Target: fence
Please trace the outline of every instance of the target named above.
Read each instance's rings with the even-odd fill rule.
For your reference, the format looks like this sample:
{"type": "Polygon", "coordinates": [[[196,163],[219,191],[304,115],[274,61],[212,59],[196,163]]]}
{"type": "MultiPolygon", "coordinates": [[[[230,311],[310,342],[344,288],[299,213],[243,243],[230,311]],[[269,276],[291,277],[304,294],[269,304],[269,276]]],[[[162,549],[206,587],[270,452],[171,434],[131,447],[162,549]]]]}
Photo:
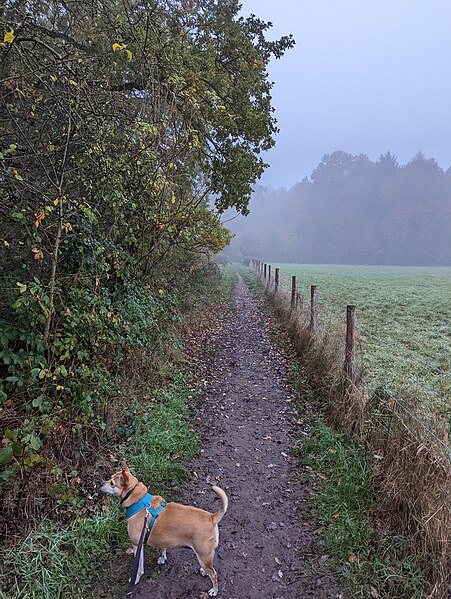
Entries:
{"type": "MultiPolygon", "coordinates": [[[[253,259],[250,266],[265,286],[266,292],[272,296],[276,307],[284,316],[296,347],[302,353],[310,375],[318,389],[328,400],[332,419],[337,426],[360,441],[364,441],[374,459],[375,486],[377,491],[376,508],[381,514],[390,514],[390,523],[411,539],[415,554],[430,585],[426,597],[437,599],[448,597],[450,579],[451,493],[450,483],[451,461],[451,448],[448,441],[448,425],[444,419],[427,418],[416,410],[410,399],[411,391],[404,397],[388,388],[385,383],[378,381],[367,382],[363,375],[363,350],[356,326],[356,311],[354,306],[348,305],[341,318],[321,302],[317,288],[314,284],[307,291],[293,275],[283,290],[282,274],[277,266],[271,279],[272,266],[253,259]],[[320,313],[333,321],[333,327],[324,326],[320,313]]],[[[443,413],[449,417],[451,402],[431,389],[424,388],[422,392],[434,395],[434,400],[443,407],[443,413]]],[[[421,385],[421,381],[414,381],[416,391],[421,385]]],[[[385,341],[369,334],[381,344],[385,341]]],[[[449,377],[449,373],[441,371],[441,376],[449,377]]]]}

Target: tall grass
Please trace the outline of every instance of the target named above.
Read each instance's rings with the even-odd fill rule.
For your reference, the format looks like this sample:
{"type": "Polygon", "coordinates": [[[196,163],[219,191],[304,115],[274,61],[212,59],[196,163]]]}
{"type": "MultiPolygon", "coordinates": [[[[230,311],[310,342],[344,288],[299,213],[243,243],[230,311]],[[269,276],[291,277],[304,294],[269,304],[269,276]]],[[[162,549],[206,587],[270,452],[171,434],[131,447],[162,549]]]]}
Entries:
{"type": "Polygon", "coordinates": [[[421,576],[413,558],[408,556],[398,559],[399,549],[395,544],[407,543],[403,538],[380,539],[370,515],[372,510],[372,471],[366,458],[365,451],[328,427],[320,419],[310,437],[300,436],[300,445],[297,451],[300,463],[316,482],[316,492],[312,502],[321,522],[321,533],[325,552],[335,558],[335,562],[353,583],[354,596],[405,599],[422,599],[421,576]]]}
{"type": "Polygon", "coordinates": [[[2,557],[8,573],[2,577],[2,587],[6,589],[10,597],[28,599],[54,599],[65,597],[89,597],[82,581],[91,579],[93,562],[107,552],[112,543],[123,543],[126,538],[126,528],[121,518],[118,505],[112,505],[108,511],[86,519],[80,518],[64,529],[60,529],[56,524],[43,522],[40,527],[34,530],[14,549],[4,551],[2,557]]]}

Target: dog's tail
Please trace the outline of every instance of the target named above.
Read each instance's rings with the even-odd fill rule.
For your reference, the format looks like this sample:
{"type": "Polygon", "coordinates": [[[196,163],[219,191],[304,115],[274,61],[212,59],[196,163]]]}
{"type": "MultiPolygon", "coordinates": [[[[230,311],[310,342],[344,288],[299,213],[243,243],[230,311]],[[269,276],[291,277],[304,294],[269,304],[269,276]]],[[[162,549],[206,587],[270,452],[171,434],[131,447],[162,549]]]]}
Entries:
{"type": "Polygon", "coordinates": [[[226,512],[228,507],[228,498],[225,492],[220,488],[216,486],[213,486],[212,489],[215,493],[221,500],[222,504],[221,509],[213,514],[213,523],[218,524],[221,520],[226,512]]]}

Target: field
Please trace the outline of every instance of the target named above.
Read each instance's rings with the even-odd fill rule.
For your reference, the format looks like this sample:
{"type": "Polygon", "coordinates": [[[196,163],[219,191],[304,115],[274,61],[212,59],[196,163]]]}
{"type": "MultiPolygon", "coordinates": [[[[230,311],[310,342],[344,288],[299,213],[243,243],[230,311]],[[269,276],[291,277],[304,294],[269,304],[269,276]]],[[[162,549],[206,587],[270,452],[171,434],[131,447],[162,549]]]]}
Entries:
{"type": "Polygon", "coordinates": [[[451,402],[451,267],[403,267],[273,264],[271,268],[280,267],[281,285],[288,292],[291,288],[291,276],[296,274],[306,311],[309,307],[310,285],[317,285],[319,325],[328,331],[343,330],[346,317],[346,304],[356,305],[357,328],[365,379],[370,389],[382,386],[398,397],[413,402],[421,402],[421,411],[426,414],[442,417],[449,421],[451,402]]]}

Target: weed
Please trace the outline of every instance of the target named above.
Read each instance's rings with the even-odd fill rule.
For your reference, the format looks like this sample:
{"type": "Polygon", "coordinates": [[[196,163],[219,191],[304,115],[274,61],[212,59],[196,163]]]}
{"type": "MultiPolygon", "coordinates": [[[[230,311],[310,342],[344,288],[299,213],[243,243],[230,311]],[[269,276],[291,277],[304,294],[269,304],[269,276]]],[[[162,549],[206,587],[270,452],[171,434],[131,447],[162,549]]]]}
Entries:
{"type": "Polygon", "coordinates": [[[298,452],[300,463],[317,483],[317,492],[312,501],[314,509],[321,521],[325,551],[335,558],[337,563],[344,565],[344,572],[352,582],[359,596],[366,597],[372,592],[372,596],[383,597],[416,599],[421,597],[420,585],[421,579],[413,559],[408,557],[398,560],[401,550],[405,551],[403,538],[385,540],[377,539],[378,533],[370,518],[372,503],[372,476],[363,449],[347,441],[344,435],[336,433],[319,420],[310,438],[301,437],[298,452]]]}
{"type": "Polygon", "coordinates": [[[91,518],[79,519],[66,528],[60,530],[55,523],[44,523],[38,528],[34,530],[15,548],[3,552],[4,566],[8,567],[8,577],[4,576],[2,587],[7,588],[14,597],[29,598],[55,599],[61,597],[86,597],[78,581],[79,591],[74,590],[74,580],[90,579],[93,560],[104,554],[113,543],[124,543],[126,536],[126,529],[123,522],[119,517],[120,510],[118,505],[111,505],[109,510],[91,518]]]}
{"type": "Polygon", "coordinates": [[[189,418],[185,400],[189,392],[187,387],[174,386],[161,392],[160,402],[142,423],[133,440],[132,451],[124,447],[124,451],[130,455],[129,464],[133,472],[153,490],[163,492],[163,486],[168,482],[180,483],[187,478],[188,473],[182,462],[193,457],[197,451],[197,439],[190,426],[189,418]]]}

